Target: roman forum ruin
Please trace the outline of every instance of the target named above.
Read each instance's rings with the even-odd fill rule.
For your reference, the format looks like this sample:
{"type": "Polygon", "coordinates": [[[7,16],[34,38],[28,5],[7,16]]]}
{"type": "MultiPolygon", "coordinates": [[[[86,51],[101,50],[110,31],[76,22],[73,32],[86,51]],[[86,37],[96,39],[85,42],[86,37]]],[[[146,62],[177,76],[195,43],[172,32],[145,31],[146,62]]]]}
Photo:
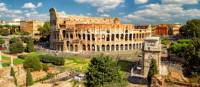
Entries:
{"type": "Polygon", "coordinates": [[[148,26],[136,26],[132,24],[121,24],[121,22],[119,18],[108,18],[90,17],[70,16],[62,15],[59,13],[53,8],[49,9],[50,15],[51,31],[50,40],[50,48],[54,50],[68,52],[104,52],[121,51],[125,51],[141,49],[143,45],[143,41],[145,37],[147,37],[151,36],[151,26],[147,25],[148,26]]]}

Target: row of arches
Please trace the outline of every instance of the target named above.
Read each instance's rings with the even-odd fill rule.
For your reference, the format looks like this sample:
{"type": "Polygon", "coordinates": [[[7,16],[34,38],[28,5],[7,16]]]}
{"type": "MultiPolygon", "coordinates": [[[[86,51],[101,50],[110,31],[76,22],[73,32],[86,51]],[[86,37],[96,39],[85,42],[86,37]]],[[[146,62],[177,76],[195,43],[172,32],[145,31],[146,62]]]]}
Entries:
{"type": "Polygon", "coordinates": [[[142,39],[150,35],[150,33],[137,33],[123,34],[76,34],[68,33],[64,35],[64,38],[69,39],[74,39],[76,36],[76,38],[84,40],[93,41],[97,40],[97,37],[99,40],[99,38],[103,41],[111,41],[120,40],[131,41],[135,39],[142,39]]]}
{"type": "Polygon", "coordinates": [[[68,49],[69,51],[73,51],[77,52],[81,50],[84,51],[103,51],[101,52],[108,51],[125,51],[130,50],[141,49],[143,45],[143,43],[135,43],[133,44],[120,44],[106,45],[96,45],[92,44],[91,46],[90,44],[84,45],[86,44],[80,45],[71,45],[73,44],[68,45],[68,49]]]}

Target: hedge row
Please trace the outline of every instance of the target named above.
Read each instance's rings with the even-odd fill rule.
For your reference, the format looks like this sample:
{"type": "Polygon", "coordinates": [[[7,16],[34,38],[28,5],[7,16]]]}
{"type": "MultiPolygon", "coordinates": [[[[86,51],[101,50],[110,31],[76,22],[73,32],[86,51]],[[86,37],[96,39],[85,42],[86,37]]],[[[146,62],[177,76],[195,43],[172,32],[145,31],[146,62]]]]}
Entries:
{"type": "Polygon", "coordinates": [[[63,57],[59,57],[47,55],[41,55],[40,57],[40,61],[44,63],[50,63],[54,65],[64,65],[65,61],[63,57]]]}

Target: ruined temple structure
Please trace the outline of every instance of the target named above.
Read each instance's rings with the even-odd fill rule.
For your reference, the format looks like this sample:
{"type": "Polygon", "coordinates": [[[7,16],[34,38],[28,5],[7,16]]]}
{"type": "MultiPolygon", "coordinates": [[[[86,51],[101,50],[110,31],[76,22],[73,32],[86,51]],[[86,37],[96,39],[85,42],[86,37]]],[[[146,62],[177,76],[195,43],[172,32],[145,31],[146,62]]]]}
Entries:
{"type": "Polygon", "coordinates": [[[143,75],[146,76],[147,76],[147,75],[149,71],[151,60],[151,59],[155,59],[156,61],[156,63],[159,74],[161,74],[160,70],[161,64],[161,42],[160,37],[148,37],[144,39],[143,55],[143,60],[142,58],[143,66],[142,64],[143,68],[143,75]]]}
{"type": "Polygon", "coordinates": [[[73,52],[77,53],[82,52],[104,52],[121,51],[125,51],[141,49],[143,44],[143,41],[145,37],[151,36],[151,26],[147,25],[143,26],[135,26],[132,24],[121,24],[121,22],[119,18],[110,18],[90,17],[70,16],[63,15],[59,13],[53,8],[49,9],[50,15],[51,31],[50,40],[50,48],[54,50],[68,52],[73,52]]]}

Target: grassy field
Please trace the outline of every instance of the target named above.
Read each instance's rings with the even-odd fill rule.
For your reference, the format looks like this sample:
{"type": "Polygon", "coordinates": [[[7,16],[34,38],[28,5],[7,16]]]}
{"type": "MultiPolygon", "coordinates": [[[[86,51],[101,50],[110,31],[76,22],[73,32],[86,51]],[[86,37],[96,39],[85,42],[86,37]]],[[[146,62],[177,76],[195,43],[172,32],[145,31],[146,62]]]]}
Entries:
{"type": "Polygon", "coordinates": [[[90,59],[84,58],[74,57],[72,58],[68,57],[70,58],[65,58],[65,63],[64,67],[69,70],[73,70],[81,72],[86,72],[88,65],[90,61],[90,59]]]}
{"type": "MultiPolygon", "coordinates": [[[[3,67],[6,67],[10,65],[10,57],[2,56],[2,58],[3,64],[2,62],[3,67]]],[[[24,60],[17,58],[16,57],[13,61],[14,65],[21,64],[22,64],[24,60]]]]}

